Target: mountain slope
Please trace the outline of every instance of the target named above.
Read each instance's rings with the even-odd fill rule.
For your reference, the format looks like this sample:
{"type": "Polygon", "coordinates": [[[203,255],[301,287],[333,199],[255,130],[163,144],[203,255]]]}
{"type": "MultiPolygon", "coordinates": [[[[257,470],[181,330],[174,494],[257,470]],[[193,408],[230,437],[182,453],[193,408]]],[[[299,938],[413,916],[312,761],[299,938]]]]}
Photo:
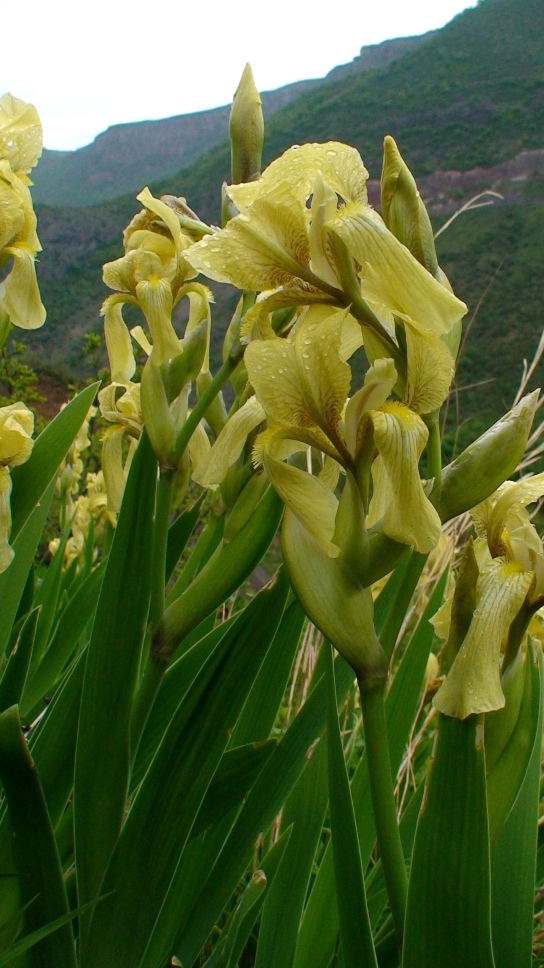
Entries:
{"type": "MultiPolygon", "coordinates": [[[[228,128],[230,104],[210,110],[158,120],[116,125],[103,132],[89,145],[72,152],[44,150],[34,176],[34,197],[37,202],[55,206],[89,206],[131,192],[135,194],[150,181],[168,177],[215,146],[223,142],[228,128]]],[[[334,68],[325,79],[298,81],[274,91],[262,93],[263,109],[266,119],[294,100],[330,80],[336,81],[349,75],[384,67],[400,56],[424,43],[434,32],[419,36],[395,39],[362,48],[360,53],[351,63],[334,68]]]]}

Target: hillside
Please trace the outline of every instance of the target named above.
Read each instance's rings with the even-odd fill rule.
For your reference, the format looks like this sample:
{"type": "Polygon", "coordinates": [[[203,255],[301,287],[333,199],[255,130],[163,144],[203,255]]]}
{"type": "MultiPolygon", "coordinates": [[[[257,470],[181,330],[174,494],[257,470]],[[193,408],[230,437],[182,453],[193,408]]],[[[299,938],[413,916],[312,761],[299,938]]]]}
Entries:
{"type": "MultiPolygon", "coordinates": [[[[230,104],[210,110],[158,120],[116,125],[103,132],[89,145],[75,151],[53,151],[45,149],[34,173],[34,197],[37,202],[55,206],[88,206],[129,193],[135,194],[147,183],[168,177],[224,141],[227,130],[230,104]]],[[[394,39],[362,48],[359,54],[351,63],[334,68],[324,79],[299,81],[276,90],[262,93],[263,109],[266,119],[284,107],[322,84],[358,73],[384,67],[410,50],[419,46],[432,36],[431,32],[420,36],[394,39]]]]}
{"type": "MultiPolygon", "coordinates": [[[[393,132],[416,177],[436,223],[484,187],[503,192],[505,201],[459,218],[439,240],[440,261],[472,312],[485,292],[458,377],[463,385],[492,379],[484,388],[459,393],[460,420],[476,399],[483,424],[497,416],[513,396],[524,356],[531,356],[542,328],[542,287],[544,256],[544,4],[539,0],[483,0],[413,51],[365,75],[350,72],[319,87],[276,112],[267,124],[266,158],[270,158],[291,143],[320,138],[342,138],[359,147],[374,179],[380,175],[382,135],[393,132]],[[486,105],[485,128],[477,119],[486,105]]],[[[121,232],[138,205],[130,195],[86,210],[38,208],[40,237],[44,247],[38,272],[49,318],[45,328],[27,340],[36,356],[50,365],[81,373],[82,333],[88,329],[100,330],[99,307],[106,292],[100,281],[101,263],[121,254],[121,232]]],[[[219,187],[229,170],[229,151],[226,142],[174,175],[150,186],[156,195],[166,191],[184,195],[205,220],[218,221],[219,187]]],[[[216,360],[226,318],[215,309],[216,360]]]]}

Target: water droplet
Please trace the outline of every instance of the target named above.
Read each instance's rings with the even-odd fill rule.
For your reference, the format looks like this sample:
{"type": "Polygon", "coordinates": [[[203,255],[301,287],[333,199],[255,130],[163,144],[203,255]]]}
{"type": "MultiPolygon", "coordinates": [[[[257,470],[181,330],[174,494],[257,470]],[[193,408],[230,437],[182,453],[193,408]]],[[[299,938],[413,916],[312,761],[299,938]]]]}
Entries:
{"type": "Polygon", "coordinates": [[[260,372],[263,368],[263,367],[260,363],[257,367],[257,368],[260,372]]]}
{"type": "Polygon", "coordinates": [[[321,335],[321,339],[322,341],[326,339],[326,335],[325,333],[321,335]]]}
{"type": "Polygon", "coordinates": [[[336,157],[337,153],[335,150],[330,149],[327,151],[327,155],[331,157],[336,157]]]}
{"type": "Polygon", "coordinates": [[[301,354],[304,359],[309,359],[309,353],[305,352],[301,354]]]}
{"type": "Polygon", "coordinates": [[[278,372],[280,375],[284,373],[284,369],[282,368],[278,368],[278,372]]]}
{"type": "Polygon", "coordinates": [[[311,345],[312,341],[311,338],[307,338],[304,340],[304,344],[307,345],[311,345]]]}
{"type": "Polygon", "coordinates": [[[310,368],[309,364],[305,364],[305,368],[308,372],[310,369],[310,368]]]}
{"type": "Polygon", "coordinates": [[[287,353],[286,351],[282,351],[282,358],[287,358],[287,353]]]}

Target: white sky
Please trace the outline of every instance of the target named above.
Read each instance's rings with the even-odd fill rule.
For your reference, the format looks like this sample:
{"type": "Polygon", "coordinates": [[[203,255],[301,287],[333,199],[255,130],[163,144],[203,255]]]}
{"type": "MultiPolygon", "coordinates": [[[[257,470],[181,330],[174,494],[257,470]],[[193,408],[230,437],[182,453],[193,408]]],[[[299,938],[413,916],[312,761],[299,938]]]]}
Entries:
{"type": "Polygon", "coordinates": [[[258,88],[270,90],[297,80],[323,76],[336,65],[352,61],[362,46],[395,37],[414,35],[445,25],[458,12],[476,5],[476,0],[312,0],[156,0],[152,3],[135,0],[26,0],[22,5],[10,0],[0,0],[0,20],[3,40],[0,58],[0,95],[7,91],[36,105],[43,122],[45,147],[70,150],[87,144],[111,124],[174,116],[229,103],[246,61],[250,61],[258,88]]]}

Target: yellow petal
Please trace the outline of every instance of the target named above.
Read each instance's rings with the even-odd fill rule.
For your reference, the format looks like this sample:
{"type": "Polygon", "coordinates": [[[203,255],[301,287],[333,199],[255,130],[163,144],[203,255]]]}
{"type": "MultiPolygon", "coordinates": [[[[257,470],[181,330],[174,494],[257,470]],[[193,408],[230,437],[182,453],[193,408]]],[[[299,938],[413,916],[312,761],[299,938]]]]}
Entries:
{"type": "Polygon", "coordinates": [[[141,326],[135,326],[130,330],[130,334],[140,348],[145,352],[148,357],[151,353],[153,348],[144,331],[141,326]]]}
{"type": "Polygon", "coordinates": [[[235,186],[229,186],[229,194],[240,211],[245,211],[255,200],[258,196],[267,194],[271,191],[293,195],[301,205],[305,205],[313,191],[316,177],[320,174],[326,184],[346,202],[351,201],[366,203],[368,173],[357,150],[340,142],[327,142],[293,146],[269,165],[257,181],[235,186]]]}
{"type": "Polygon", "coordinates": [[[35,270],[34,251],[24,243],[18,243],[9,247],[5,251],[14,257],[13,266],[3,285],[3,302],[13,324],[22,328],[31,330],[42,326],[46,317],[46,311],[41,301],[35,270]]]}
{"type": "Polygon", "coordinates": [[[155,365],[159,366],[168,361],[182,352],[181,343],[174,330],[171,319],[173,306],[173,298],[170,284],[167,279],[154,276],[147,280],[141,280],[136,287],[136,296],[150,328],[153,346],[153,358],[155,365]]]}
{"type": "Polygon", "coordinates": [[[211,326],[211,322],[210,303],[213,299],[212,293],[207,287],[197,283],[190,283],[181,290],[181,295],[186,295],[189,301],[189,316],[184,335],[187,336],[205,321],[207,337],[206,348],[203,361],[201,368],[201,372],[209,372],[209,350],[211,326]]]}
{"type": "Polygon", "coordinates": [[[467,312],[467,306],[435,280],[399,241],[388,230],[379,216],[367,206],[357,205],[347,205],[329,224],[329,229],[338,235],[353,256],[361,266],[361,289],[363,297],[368,301],[387,308],[391,312],[412,322],[413,326],[422,331],[431,330],[438,335],[447,333],[467,312]]]}
{"type": "Polygon", "coordinates": [[[0,97],[0,158],[7,160],[14,171],[29,172],[36,164],[42,152],[43,142],[43,131],[37,110],[34,106],[19,99],[8,93],[0,97]]]}
{"type": "Polygon", "coordinates": [[[6,570],[14,557],[14,551],[9,545],[9,537],[11,529],[11,520],[10,497],[12,485],[10,475],[7,467],[0,466],[0,574],[6,570]]]}
{"type": "Polygon", "coordinates": [[[427,553],[435,547],[439,539],[441,524],[437,511],[425,495],[419,474],[418,463],[428,437],[428,431],[421,418],[401,403],[387,403],[381,411],[371,411],[376,445],[381,455],[391,490],[392,498],[383,517],[383,530],[389,537],[413,547],[420,553],[427,553]]]}
{"type": "Polygon", "coordinates": [[[491,499],[495,498],[494,505],[490,511],[487,523],[487,532],[488,544],[492,554],[500,552],[502,532],[509,516],[540,499],[544,494],[544,472],[516,482],[506,481],[491,499]]]}
{"type": "Polygon", "coordinates": [[[500,680],[500,654],[502,641],[521,606],[533,581],[534,573],[525,571],[516,563],[496,558],[485,568],[479,580],[477,590],[477,604],[469,630],[445,681],[434,698],[434,706],[443,714],[464,720],[469,714],[489,712],[503,707],[505,702],[500,680]]]}
{"type": "Polygon", "coordinates": [[[448,394],[455,370],[454,361],[449,350],[443,341],[432,332],[422,333],[406,322],[405,329],[407,348],[407,367],[406,404],[418,414],[428,414],[441,407],[448,394]]]}
{"type": "Polygon", "coordinates": [[[309,284],[298,280],[294,281],[277,289],[266,291],[260,294],[255,303],[246,313],[243,319],[240,333],[242,342],[249,342],[254,339],[270,339],[275,338],[275,334],[270,323],[269,316],[274,310],[295,306],[307,306],[315,304],[333,304],[332,298],[326,296],[319,290],[309,284]]]}
{"type": "Polygon", "coordinates": [[[23,463],[29,458],[33,445],[32,435],[34,427],[34,416],[24,403],[15,403],[10,405],[0,408],[0,465],[16,466],[23,463]]]}
{"type": "Polygon", "coordinates": [[[122,310],[124,300],[118,296],[111,296],[105,300],[101,312],[104,317],[104,333],[110,368],[112,382],[123,383],[129,382],[134,374],[136,367],[129,331],[124,321],[122,310]]]}
{"type": "Polygon", "coordinates": [[[172,236],[176,250],[180,252],[189,246],[190,242],[182,233],[178,217],[172,209],[162,201],[153,197],[147,186],[137,196],[137,200],[141,202],[146,208],[164,222],[172,236]]]}
{"type": "Polygon", "coordinates": [[[116,513],[120,511],[126,480],[125,471],[123,463],[123,456],[122,443],[126,431],[125,427],[115,426],[107,429],[103,437],[102,450],[102,466],[107,494],[107,506],[109,511],[116,513]]]}
{"type": "Polygon", "coordinates": [[[339,287],[339,281],[325,253],[323,228],[326,222],[335,216],[337,207],[337,194],[324,182],[321,172],[318,172],[314,183],[311,210],[311,221],[309,233],[310,254],[312,271],[320,278],[324,280],[332,286],[339,287]]]}
{"type": "Polygon", "coordinates": [[[308,271],[310,257],[304,210],[291,198],[282,203],[272,196],[256,200],[249,215],[242,214],[230,220],[224,229],[213,235],[208,236],[187,250],[185,257],[192,266],[216,281],[230,282],[241,289],[267,290],[275,288],[298,277],[301,272],[308,271]]]}
{"type": "Polygon", "coordinates": [[[304,429],[317,426],[337,444],[336,429],[341,419],[342,411],[350,387],[351,371],[340,355],[342,328],[349,310],[330,313],[323,320],[319,311],[315,317],[310,309],[297,327],[293,335],[288,338],[251,342],[246,351],[245,361],[251,383],[268,416],[278,423],[304,429]]]}
{"type": "Polygon", "coordinates": [[[7,164],[0,161],[0,252],[23,228],[25,219],[21,195],[16,189],[14,182],[15,178],[7,164]]]}
{"type": "Polygon", "coordinates": [[[231,416],[217,438],[208,455],[198,464],[193,476],[195,482],[207,487],[213,487],[222,482],[226,476],[230,467],[238,458],[242,452],[248,436],[265,418],[264,410],[256,398],[252,397],[237,411],[231,416]]]}
{"type": "Polygon", "coordinates": [[[329,557],[338,557],[340,549],[333,541],[336,514],[338,507],[338,500],[328,486],[317,477],[277,459],[274,444],[264,449],[263,462],[272,484],[279,496],[329,557]]]}
{"type": "Polygon", "coordinates": [[[397,373],[392,359],[383,358],[377,360],[370,366],[365,375],[363,387],[352,396],[346,408],[345,419],[345,427],[346,441],[353,456],[356,452],[358,441],[358,432],[361,420],[364,414],[369,411],[381,407],[386,401],[397,381],[397,373]]]}

